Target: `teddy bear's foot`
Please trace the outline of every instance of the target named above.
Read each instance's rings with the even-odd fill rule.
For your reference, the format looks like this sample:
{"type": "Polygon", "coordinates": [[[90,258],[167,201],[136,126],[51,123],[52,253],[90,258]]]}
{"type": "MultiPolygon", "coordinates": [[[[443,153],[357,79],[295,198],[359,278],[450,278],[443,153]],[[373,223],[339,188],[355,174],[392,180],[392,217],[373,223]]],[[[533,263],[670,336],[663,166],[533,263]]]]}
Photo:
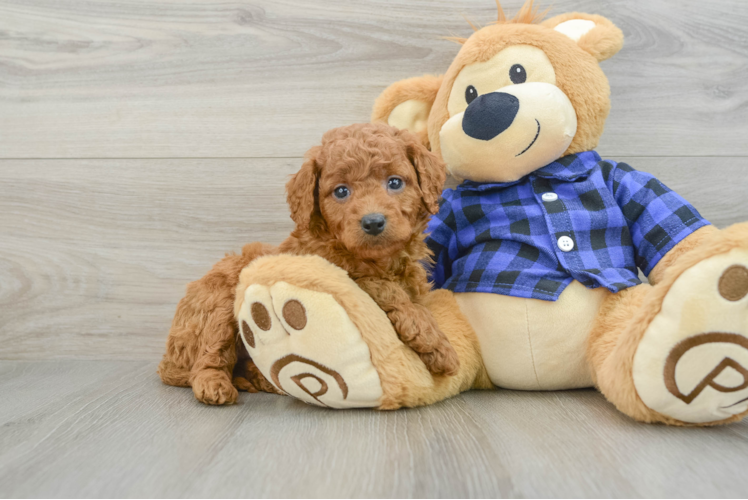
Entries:
{"type": "Polygon", "coordinates": [[[370,351],[357,328],[332,295],[295,286],[281,280],[270,285],[254,283],[247,287],[237,315],[241,335],[249,353],[262,374],[280,391],[311,404],[336,408],[373,407],[381,405],[382,388],[378,374],[371,361],[370,351]]]}
{"type": "Polygon", "coordinates": [[[635,354],[633,368],[633,377],[636,390],[644,404],[655,411],[682,422],[694,424],[718,423],[737,419],[748,412],[748,249],[735,248],[727,252],[704,260],[683,272],[675,281],[665,297],[660,311],[647,328],[635,354]]]}

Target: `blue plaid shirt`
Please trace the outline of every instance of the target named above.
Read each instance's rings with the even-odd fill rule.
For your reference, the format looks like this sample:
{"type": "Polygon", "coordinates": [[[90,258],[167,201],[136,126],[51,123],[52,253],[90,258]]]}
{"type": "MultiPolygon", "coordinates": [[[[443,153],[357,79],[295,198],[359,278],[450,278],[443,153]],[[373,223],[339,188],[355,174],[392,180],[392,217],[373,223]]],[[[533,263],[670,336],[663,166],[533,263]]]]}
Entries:
{"type": "Polygon", "coordinates": [[[639,283],[637,266],[647,275],[667,252],[695,230],[709,224],[687,201],[649,174],[636,171],[626,164],[602,160],[594,150],[564,157],[512,183],[486,183],[464,182],[455,189],[444,190],[440,212],[430,220],[427,241],[435,259],[431,275],[436,287],[461,292],[484,292],[555,301],[573,279],[590,288],[605,287],[614,293],[639,283]],[[563,236],[568,250],[569,237],[573,243],[571,251],[561,251],[559,241],[563,236]]]}

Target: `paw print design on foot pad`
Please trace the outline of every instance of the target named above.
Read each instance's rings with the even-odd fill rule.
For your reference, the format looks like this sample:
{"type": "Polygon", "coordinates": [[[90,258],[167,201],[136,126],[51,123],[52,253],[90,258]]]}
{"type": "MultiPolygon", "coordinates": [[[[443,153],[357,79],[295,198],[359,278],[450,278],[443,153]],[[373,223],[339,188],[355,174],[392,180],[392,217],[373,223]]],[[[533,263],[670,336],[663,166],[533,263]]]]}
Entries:
{"type": "Polygon", "coordinates": [[[647,329],[635,354],[633,372],[635,387],[643,402],[655,411],[687,423],[703,423],[716,422],[748,412],[748,250],[735,249],[729,252],[709,258],[686,270],[674,283],[663,301],[662,308],[647,329]]]}
{"type": "Polygon", "coordinates": [[[373,407],[380,405],[382,389],[379,377],[371,361],[369,349],[356,326],[331,295],[294,286],[285,282],[278,282],[271,286],[252,284],[246,289],[238,317],[242,339],[250,355],[261,372],[280,391],[311,404],[336,408],[373,407]]]}

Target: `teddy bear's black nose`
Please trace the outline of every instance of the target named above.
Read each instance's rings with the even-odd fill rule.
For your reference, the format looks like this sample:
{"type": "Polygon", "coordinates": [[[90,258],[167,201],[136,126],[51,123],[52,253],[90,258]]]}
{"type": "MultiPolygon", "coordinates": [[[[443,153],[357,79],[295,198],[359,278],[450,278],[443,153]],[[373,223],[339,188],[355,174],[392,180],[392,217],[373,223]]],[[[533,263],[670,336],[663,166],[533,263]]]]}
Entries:
{"type": "Polygon", "coordinates": [[[463,115],[462,126],[464,132],[469,136],[476,139],[487,141],[492,139],[510,127],[519,110],[519,100],[511,94],[500,92],[492,92],[477,97],[470,103],[463,115]]]}

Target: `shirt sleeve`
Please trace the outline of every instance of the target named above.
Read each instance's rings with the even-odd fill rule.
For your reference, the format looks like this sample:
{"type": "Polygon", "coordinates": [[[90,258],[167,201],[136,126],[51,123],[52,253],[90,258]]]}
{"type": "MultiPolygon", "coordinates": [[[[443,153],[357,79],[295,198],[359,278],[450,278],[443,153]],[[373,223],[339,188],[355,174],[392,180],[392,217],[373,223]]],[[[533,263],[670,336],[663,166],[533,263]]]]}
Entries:
{"type": "Polygon", "coordinates": [[[433,262],[427,263],[426,269],[435,288],[442,288],[447,280],[452,276],[452,260],[450,256],[450,248],[455,246],[456,221],[451,202],[452,194],[451,190],[444,190],[439,212],[431,218],[426,230],[427,235],[426,242],[433,255],[433,262]]]}
{"type": "Polygon", "coordinates": [[[612,192],[626,220],[636,253],[636,264],[647,276],[665,254],[681,241],[698,229],[709,224],[691,204],[650,174],[637,171],[625,163],[604,162],[604,171],[608,187],[612,192]]]}

